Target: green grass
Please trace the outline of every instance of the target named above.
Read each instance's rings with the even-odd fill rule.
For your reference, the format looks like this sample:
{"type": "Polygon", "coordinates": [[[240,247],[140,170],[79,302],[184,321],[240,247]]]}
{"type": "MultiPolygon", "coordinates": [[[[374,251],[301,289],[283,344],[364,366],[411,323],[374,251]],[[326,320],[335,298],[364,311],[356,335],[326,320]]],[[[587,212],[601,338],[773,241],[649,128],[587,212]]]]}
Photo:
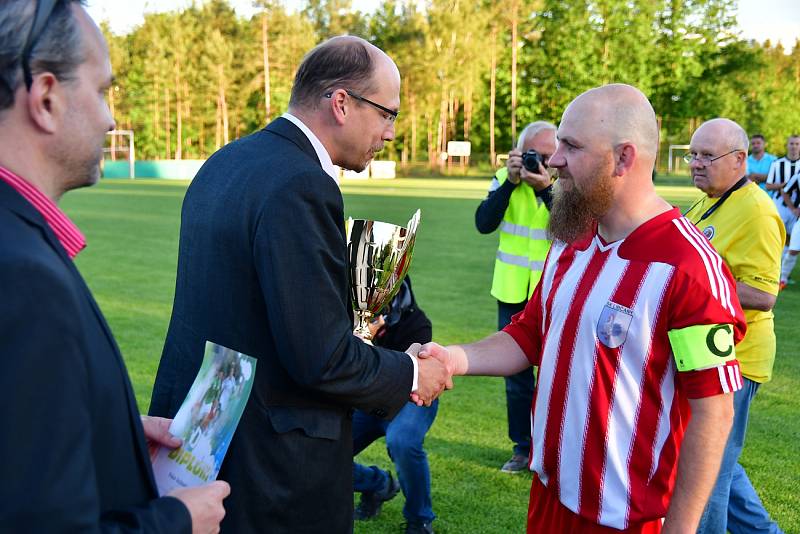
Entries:
{"type": "MultiPolygon", "coordinates": [[[[93,188],[68,194],[61,205],[86,234],[90,246],[78,257],[78,264],[109,321],[124,355],[142,411],[147,407],[170,314],[174,286],[180,207],[187,181],[108,180],[93,188]]],[[[422,218],[411,272],[419,302],[434,322],[434,339],[444,343],[471,341],[493,332],[496,321],[496,303],[489,294],[497,235],[481,236],[474,228],[474,210],[487,185],[486,181],[443,179],[400,179],[392,181],[349,181],[343,184],[347,215],[405,224],[415,209],[422,208],[422,218]]],[[[499,533],[524,531],[530,476],[500,474],[498,468],[510,455],[511,445],[506,435],[504,390],[501,378],[456,378],[456,388],[442,398],[438,417],[426,441],[432,472],[434,510],[440,518],[435,522],[437,533],[499,533]]],[[[795,316],[800,307],[800,284],[781,293],[776,310],[778,353],[773,381],[763,386],[754,402],[747,444],[741,460],[770,512],[786,532],[800,532],[800,472],[798,415],[800,382],[800,337],[796,337],[795,316]]],[[[356,532],[401,533],[403,496],[388,502],[379,518],[356,526],[356,532]]],[[[678,185],[677,180],[658,188],[674,204],[685,206],[697,193],[692,188],[678,185]]],[[[382,440],[369,448],[358,458],[363,462],[390,468],[382,440]]]]}

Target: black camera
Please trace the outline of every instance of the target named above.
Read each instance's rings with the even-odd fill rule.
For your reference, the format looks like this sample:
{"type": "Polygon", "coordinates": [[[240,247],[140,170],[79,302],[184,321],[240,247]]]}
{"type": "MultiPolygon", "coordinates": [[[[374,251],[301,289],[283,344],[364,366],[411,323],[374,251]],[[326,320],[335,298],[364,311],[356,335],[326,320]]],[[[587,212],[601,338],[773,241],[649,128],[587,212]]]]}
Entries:
{"type": "Polygon", "coordinates": [[[536,151],[532,149],[528,149],[522,156],[523,165],[529,172],[538,173],[540,168],[539,166],[541,163],[542,167],[546,167],[544,160],[540,154],[536,151]]]}

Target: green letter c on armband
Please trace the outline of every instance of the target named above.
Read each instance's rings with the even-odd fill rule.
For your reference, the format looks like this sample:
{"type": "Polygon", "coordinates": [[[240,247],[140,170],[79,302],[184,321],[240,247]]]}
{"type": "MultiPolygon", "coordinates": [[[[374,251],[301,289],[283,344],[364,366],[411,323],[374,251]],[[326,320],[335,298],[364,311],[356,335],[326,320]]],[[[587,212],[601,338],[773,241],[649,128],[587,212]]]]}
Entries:
{"type": "Polygon", "coordinates": [[[705,324],[670,330],[668,334],[677,369],[682,372],[700,370],[715,367],[735,358],[735,344],[732,325],[728,324],[705,324]]]}
{"type": "Polygon", "coordinates": [[[731,342],[726,350],[721,350],[717,347],[715,337],[716,333],[721,330],[728,334],[725,339],[730,340],[732,331],[731,325],[727,324],[718,324],[709,329],[706,338],[706,344],[709,350],[718,357],[723,358],[730,356],[732,354],[734,346],[732,342],[731,342]]]}

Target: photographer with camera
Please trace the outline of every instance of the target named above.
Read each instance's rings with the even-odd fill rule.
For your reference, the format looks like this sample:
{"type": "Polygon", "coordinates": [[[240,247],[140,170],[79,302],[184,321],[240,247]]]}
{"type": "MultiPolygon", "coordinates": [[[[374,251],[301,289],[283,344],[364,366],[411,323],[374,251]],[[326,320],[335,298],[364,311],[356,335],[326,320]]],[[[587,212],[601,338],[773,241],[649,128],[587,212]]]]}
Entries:
{"type": "MultiPolygon", "coordinates": [[[[551,201],[552,179],[547,166],[550,156],[556,151],[556,127],[549,122],[537,121],[527,125],[520,134],[516,148],[510,151],[506,166],[498,170],[490,185],[488,195],[477,208],[475,222],[479,233],[488,234],[500,227],[499,247],[497,252],[491,293],[498,301],[498,330],[502,330],[516,313],[522,311],[539,280],[550,245],[546,232],[551,201]]],[[[531,435],[530,412],[534,387],[533,368],[528,368],[521,372],[505,378],[509,438],[514,442],[512,457],[502,466],[501,471],[509,473],[521,472],[528,468],[531,435]]]]}

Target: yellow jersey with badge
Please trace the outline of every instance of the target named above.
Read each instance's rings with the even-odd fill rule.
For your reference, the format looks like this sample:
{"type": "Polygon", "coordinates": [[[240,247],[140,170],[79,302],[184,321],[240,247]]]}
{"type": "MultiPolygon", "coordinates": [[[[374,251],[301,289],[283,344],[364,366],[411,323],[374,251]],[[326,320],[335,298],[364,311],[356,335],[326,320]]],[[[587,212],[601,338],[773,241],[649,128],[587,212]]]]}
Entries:
{"type": "MultiPolygon", "coordinates": [[[[767,194],[751,181],[733,192],[717,209],[711,209],[721,199],[705,196],[699,198],[685,215],[710,241],[728,266],[736,281],[773,295],[778,295],[781,257],[786,237],[785,228],[772,201],[767,194]]],[[[749,379],[761,383],[771,380],[776,350],[773,313],[744,308],[747,330],[746,335],[736,347],[736,357],[740,363],[742,374],[749,379]]]]}

